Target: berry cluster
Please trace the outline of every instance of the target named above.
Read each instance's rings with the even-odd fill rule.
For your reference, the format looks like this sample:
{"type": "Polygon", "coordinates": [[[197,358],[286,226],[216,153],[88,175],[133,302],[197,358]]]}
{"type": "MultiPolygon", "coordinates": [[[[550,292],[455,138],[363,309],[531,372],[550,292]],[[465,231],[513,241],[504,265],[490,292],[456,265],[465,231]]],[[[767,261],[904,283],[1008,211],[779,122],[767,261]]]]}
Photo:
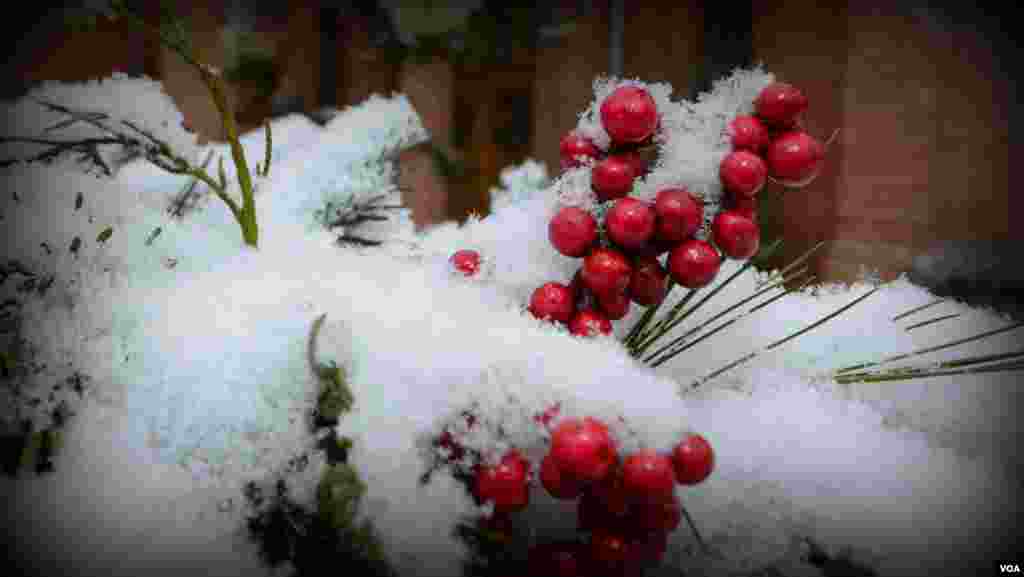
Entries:
{"type": "MultiPolygon", "coordinates": [[[[469,453],[447,429],[434,442],[435,448],[444,448],[444,460],[455,468],[457,477],[467,486],[479,504],[493,504],[494,514],[489,519],[498,523],[505,515],[525,509],[529,504],[530,486],[538,482],[549,495],[560,500],[577,500],[577,528],[590,536],[582,543],[543,543],[535,545],[530,552],[530,565],[535,574],[582,575],[585,567],[618,574],[658,562],[666,551],[668,535],[678,527],[682,518],[682,505],[675,491],[676,484],[695,485],[707,479],[714,467],[714,454],[710,445],[701,435],[687,434],[667,453],[644,447],[624,456],[607,424],[596,418],[559,417],[561,407],[556,403],[534,417],[534,422],[550,432],[550,440],[546,454],[536,468],[519,449],[510,449],[494,464],[485,463],[479,453],[469,453]],[[470,454],[468,470],[464,457],[470,454]]],[[[472,429],[478,423],[470,410],[461,414],[468,428],[472,429]]]]}
{"type": "MultiPolygon", "coordinates": [[[[692,290],[712,283],[724,258],[749,259],[759,251],[760,233],[756,221],[756,198],[770,177],[792,188],[806,185],[820,172],[825,147],[799,127],[800,116],[807,107],[807,97],[789,84],[775,83],[764,88],[755,103],[756,115],[735,116],[726,128],[733,150],[720,162],[719,175],[725,194],[722,210],[713,217],[709,231],[701,230],[705,220],[703,200],[682,185],[663,187],[650,202],[629,195],[648,167],[645,156],[662,125],[656,103],[647,90],[631,84],[618,87],[600,105],[600,120],[611,141],[606,151],[573,131],[562,138],[560,145],[562,170],[590,167],[591,188],[601,204],[602,227],[593,213],[575,206],[562,206],[548,224],[548,238],[553,247],[563,255],[584,260],[569,283],[549,282],[534,290],[527,308],[535,318],[566,324],[575,336],[611,335],[613,321],[626,317],[632,302],[648,307],[659,304],[667,295],[670,280],[692,290]]],[[[590,537],[583,543],[548,543],[535,546],[529,555],[533,574],[630,573],[647,563],[656,563],[665,552],[668,535],[678,527],[684,512],[674,486],[698,484],[709,476],[715,464],[711,445],[697,433],[684,436],[668,453],[646,448],[624,455],[606,424],[595,418],[559,418],[561,407],[557,403],[533,419],[551,435],[548,452],[533,464],[521,449],[509,449],[496,463],[485,462],[481,453],[461,445],[454,428],[448,427],[432,442],[438,464],[452,467],[453,476],[468,488],[479,504],[492,503],[494,510],[488,524],[527,507],[534,478],[554,499],[577,500],[578,528],[590,537]]],[[[468,277],[477,276],[481,260],[477,251],[459,250],[450,257],[451,268],[468,277]]],[[[479,426],[472,410],[461,413],[467,429],[479,426]]]]}
{"type": "Polygon", "coordinates": [[[805,186],[819,173],[825,148],[815,139],[797,127],[799,118],[807,105],[807,98],[790,84],[774,83],[762,90],[755,104],[758,116],[736,116],[727,128],[734,150],[721,161],[719,176],[727,195],[725,208],[713,218],[710,242],[695,237],[705,220],[702,200],[681,185],[659,189],[652,203],[630,196],[635,180],[645,175],[646,163],[638,151],[648,148],[661,124],[655,101],[645,89],[631,85],[620,86],[603,101],[599,111],[602,125],[610,137],[609,151],[602,151],[594,142],[570,131],[560,142],[562,169],[591,165],[591,187],[598,200],[606,206],[602,228],[592,213],[577,207],[561,207],[549,223],[549,241],[563,255],[584,260],[582,266],[569,284],[549,282],[533,291],[528,309],[535,317],[567,324],[573,335],[611,334],[613,321],[625,318],[632,303],[651,307],[666,297],[669,276],[678,285],[692,289],[709,285],[717,275],[723,257],[742,260],[752,258],[760,248],[760,232],[756,222],[756,198],[770,176],[791,187],[805,186]]]}

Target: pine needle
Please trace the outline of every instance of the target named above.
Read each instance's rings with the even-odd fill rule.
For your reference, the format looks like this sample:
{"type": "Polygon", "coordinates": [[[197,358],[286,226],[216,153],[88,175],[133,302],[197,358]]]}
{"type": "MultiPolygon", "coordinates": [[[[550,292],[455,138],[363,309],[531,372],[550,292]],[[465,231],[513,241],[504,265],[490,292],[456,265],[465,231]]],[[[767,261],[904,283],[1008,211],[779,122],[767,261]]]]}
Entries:
{"type": "Polygon", "coordinates": [[[880,287],[875,287],[846,305],[805,327],[788,336],[769,344],[760,351],[754,351],[703,377],[695,381],[691,384],[691,388],[695,389],[704,383],[736,367],[741,365],[758,356],[763,352],[770,351],[806,333],[836,317],[858,304],[878,291],[880,287]]]}
{"type": "Polygon", "coordinates": [[[944,376],[963,375],[973,375],[998,372],[1024,370],[1024,361],[1015,361],[971,368],[955,369],[906,368],[883,371],[848,374],[836,377],[836,382],[842,384],[880,382],[944,376]]]}
{"type": "Polygon", "coordinates": [[[914,329],[940,322],[946,320],[959,317],[962,315],[959,313],[952,314],[946,315],[924,321],[905,327],[904,331],[909,331],[914,329]]]}
{"type": "Polygon", "coordinates": [[[837,377],[837,382],[843,383],[906,379],[921,376],[931,376],[940,374],[973,374],[973,372],[993,372],[993,370],[1007,370],[1006,367],[1011,367],[1024,361],[1024,350],[1010,352],[971,356],[953,360],[934,363],[933,365],[921,367],[902,367],[886,370],[849,373],[837,377]],[[988,365],[972,369],[950,373],[949,370],[974,365],[980,365],[1008,360],[1013,362],[988,365]]]}
{"type": "MultiPolygon", "coordinates": [[[[706,332],[689,342],[681,343],[681,338],[669,344],[680,344],[682,345],[658,359],[651,362],[651,367],[657,367],[686,350],[696,345],[723,330],[793,292],[798,292],[813,282],[816,277],[812,276],[803,282],[797,288],[792,291],[787,290],[771,298],[765,302],[757,305],[738,315],[722,323],[710,331],[706,332]]],[[[649,363],[656,353],[644,360],[649,363]]]]}
{"type": "Polygon", "coordinates": [[[891,319],[894,322],[918,312],[942,303],[947,300],[944,298],[940,298],[926,304],[912,309],[896,316],[891,319]]]}
{"type": "MultiPolygon", "coordinates": [[[[785,283],[805,273],[808,269],[804,266],[799,272],[791,277],[781,279],[743,299],[710,318],[704,323],[693,328],[680,335],[647,357],[643,362],[649,362],[654,358],[675,346],[680,344],[689,336],[703,329],[712,322],[717,320],[734,310],[777,288],[784,287],[785,283]]],[[[775,301],[789,292],[785,291],[768,301],[769,303],[775,301]]],[[[737,317],[733,322],[756,309],[756,307],[737,317]]]]}
{"type": "Polygon", "coordinates": [[[1010,331],[1018,328],[1024,326],[1024,322],[1017,322],[1001,328],[988,331],[969,337],[958,339],[939,345],[924,348],[908,353],[888,357],[879,361],[849,366],[837,370],[835,375],[839,375],[853,371],[878,366],[896,361],[914,357],[974,341],[1010,331]]]}

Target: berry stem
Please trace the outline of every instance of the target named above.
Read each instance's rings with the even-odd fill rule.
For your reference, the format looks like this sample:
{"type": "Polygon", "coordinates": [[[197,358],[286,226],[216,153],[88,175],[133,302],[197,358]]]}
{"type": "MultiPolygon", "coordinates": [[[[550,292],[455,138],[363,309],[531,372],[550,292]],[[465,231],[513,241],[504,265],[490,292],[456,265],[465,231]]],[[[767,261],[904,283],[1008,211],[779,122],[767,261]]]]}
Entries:
{"type": "Polygon", "coordinates": [[[662,319],[658,321],[648,330],[642,332],[637,338],[632,348],[632,353],[634,357],[638,357],[650,343],[660,337],[659,331],[673,319],[677,316],[682,309],[696,296],[700,289],[692,289],[678,302],[673,307],[662,319]],[[654,333],[658,333],[656,337],[654,333]]]}
{"type": "Polygon", "coordinates": [[[829,138],[824,144],[824,149],[825,147],[826,151],[829,146],[835,139],[838,135],[840,131],[841,130],[837,127],[829,138]]]}
{"type": "Polygon", "coordinates": [[[627,347],[631,347],[647,328],[653,318],[664,302],[668,301],[668,297],[676,285],[673,278],[669,277],[666,288],[664,298],[654,305],[647,308],[644,314],[633,327],[623,342],[627,347]]]}
{"type": "Polygon", "coordinates": [[[710,549],[702,537],[692,517],[689,513],[685,506],[681,506],[681,512],[691,529],[697,542],[704,554],[710,554],[710,549]]]}
{"type": "Polygon", "coordinates": [[[671,341],[643,360],[654,368],[658,366],[713,335],[758,311],[792,292],[800,291],[815,280],[813,275],[804,281],[796,289],[786,290],[732,318],[719,325],[713,329],[688,342],[684,342],[686,338],[704,328],[712,322],[724,316],[728,313],[781,286],[785,289],[785,284],[790,281],[801,276],[807,272],[807,268],[803,267],[796,273],[756,292],[711,318],[704,323],[690,330],[671,341]],[[662,358],[654,359],[663,354],[662,358]],[[671,353],[664,354],[671,349],[671,353]]]}
{"type": "MultiPolygon", "coordinates": [[[[754,265],[754,259],[749,259],[742,266],[684,313],[680,312],[682,307],[676,307],[666,318],[664,323],[653,330],[651,336],[639,344],[636,348],[636,355],[642,354],[660,338],[672,330],[742,274],[754,265]]],[[[760,257],[767,257],[774,253],[782,244],[781,237],[761,251],[760,257]]]]}

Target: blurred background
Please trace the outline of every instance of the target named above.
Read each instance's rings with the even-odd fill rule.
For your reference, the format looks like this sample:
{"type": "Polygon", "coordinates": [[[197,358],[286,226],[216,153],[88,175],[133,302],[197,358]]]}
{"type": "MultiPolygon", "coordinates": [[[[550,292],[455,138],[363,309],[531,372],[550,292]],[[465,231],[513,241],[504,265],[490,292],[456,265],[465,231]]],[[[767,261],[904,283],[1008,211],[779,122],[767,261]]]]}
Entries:
{"type": "MultiPolygon", "coordinates": [[[[1016,81],[1009,75],[1014,54],[1004,15],[975,6],[765,0],[751,3],[693,2],[555,1],[532,7],[493,1],[444,2],[420,0],[251,2],[244,0],[178,0],[172,4],[188,20],[201,57],[215,66],[237,55],[242,38],[250,45],[248,73],[231,83],[231,98],[243,130],[253,129],[269,118],[296,112],[316,117],[320,111],[359,103],[372,93],[405,92],[432,134],[432,142],[404,153],[400,163],[406,203],[420,226],[488,211],[489,193],[503,167],[532,157],[545,163],[551,176],[558,173],[558,142],[592,98],[592,79],[607,74],[673,84],[676,98],[692,97],[736,66],[761,62],[780,79],[802,88],[811,101],[805,127],[823,141],[838,128],[823,174],[807,189],[787,192],[770,188],[762,195],[760,215],[766,240],[782,235],[787,245],[778,262],[790,260],[821,239],[829,242],[814,264],[821,279],[850,280],[868,266],[891,278],[943,242],[976,242],[1015,247],[1023,237],[1021,196],[1010,193],[1010,160],[1021,147],[1011,140],[1010,104],[1016,102],[1016,81]]],[[[90,33],[68,29],[64,16],[81,5],[32,2],[17,19],[6,20],[2,98],[17,98],[35,83],[46,80],[79,81],[108,76],[115,70],[159,79],[204,141],[224,138],[216,112],[195,72],[152,38],[120,22],[104,22],[90,33]]],[[[147,2],[149,17],[158,22],[159,2],[147,2]]]]}

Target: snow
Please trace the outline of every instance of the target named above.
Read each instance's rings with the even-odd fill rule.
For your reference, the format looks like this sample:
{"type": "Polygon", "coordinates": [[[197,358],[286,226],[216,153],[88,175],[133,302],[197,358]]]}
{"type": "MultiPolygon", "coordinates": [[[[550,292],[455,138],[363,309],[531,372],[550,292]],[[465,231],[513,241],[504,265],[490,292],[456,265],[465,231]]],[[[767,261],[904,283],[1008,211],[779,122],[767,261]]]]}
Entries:
{"type": "MultiPolygon", "coordinates": [[[[912,382],[840,386],[827,377],[828,369],[916,349],[1009,323],[990,311],[951,302],[896,322],[892,317],[936,297],[903,279],[887,285],[851,312],[692,391],[688,385],[713,369],[799,329],[869,290],[869,283],[789,295],[653,371],[627,356],[614,338],[578,339],[523,312],[530,292],[545,281],[567,282],[580,264],[550,249],[545,226],[560,202],[591,202],[587,169],[571,171],[549,185],[535,163],[505,172],[494,214],[462,225],[443,224],[416,235],[405,213],[376,232],[389,241],[379,249],[339,248],[312,213],[328,201],[395,190],[386,152],[427,137],[405,98],[376,98],[336,116],[323,129],[295,115],[273,121],[274,159],[268,179],[256,178],[261,248],[247,249],[227,209],[214,197],[180,221],[166,215],[166,205],[186,182],[138,161],[125,164],[112,180],[83,176],[73,162],[14,167],[4,174],[3,256],[58,279],[44,298],[26,297],[4,282],[5,295],[22,303],[23,332],[48,370],[27,378],[27,388],[41,392],[76,367],[93,378],[52,476],[1,480],[10,519],[25,519],[18,543],[78,542],[59,555],[42,551],[56,574],[75,564],[83,574],[262,574],[253,549],[240,535],[242,507],[218,508],[249,480],[263,480],[309,443],[304,419],[316,389],[303,352],[312,319],[327,313],[318,356],[345,366],[357,403],[337,428],[355,440],[350,459],[368,486],[363,514],[373,520],[402,574],[457,575],[463,548],[448,529],[476,507],[449,475],[420,487],[425,443],[474,404],[481,424],[457,436],[493,459],[511,444],[538,458],[546,436],[531,415],[558,401],[564,414],[604,417],[627,451],[640,446],[667,448],[687,429],[703,434],[716,449],[717,468],[707,483],[678,491],[718,556],[699,555],[685,525],[675,533],[661,574],[726,575],[772,565],[800,574],[817,575],[799,562],[801,536],[811,536],[834,552],[846,547],[883,575],[965,575],[990,567],[1023,511],[1015,494],[1022,472],[1019,374],[945,377],[912,382]],[[457,248],[475,248],[485,257],[483,274],[470,280],[452,273],[446,259],[457,248]],[[953,312],[963,317],[908,331],[909,324],[953,312]],[[85,241],[77,258],[66,251],[76,235],[85,241]],[[108,225],[115,231],[105,244],[94,239],[108,225]],[[157,226],[163,231],[148,247],[145,241],[157,226]]],[[[725,80],[698,103],[670,102],[670,86],[651,87],[672,135],[660,144],[665,159],[639,188],[641,194],[669,181],[693,187],[712,199],[721,192],[708,172],[721,159],[725,118],[744,109],[770,76],[758,68],[725,80]]],[[[91,107],[102,93],[176,126],[180,115],[150,83],[116,78],[96,85],[47,87],[91,107]]],[[[755,290],[766,278],[747,272],[674,332],[680,334],[755,290]]],[[[566,530],[567,508],[536,491],[528,519],[539,534],[566,530]]],[[[1009,350],[1022,336],[1018,331],[926,357],[1009,350]]],[[[243,136],[250,167],[263,158],[263,129],[243,136]]],[[[613,85],[602,79],[580,125],[596,132],[592,112],[613,85]]],[[[175,144],[201,160],[210,149],[226,155],[224,145],[201,149],[185,141],[175,144]]],[[[615,329],[620,337],[643,310],[636,307],[615,329]]],[[[290,479],[308,493],[316,477],[290,479]]],[[[740,265],[727,261],[718,279],[727,278],[740,265]]],[[[46,402],[30,418],[45,426],[46,402]]]]}

